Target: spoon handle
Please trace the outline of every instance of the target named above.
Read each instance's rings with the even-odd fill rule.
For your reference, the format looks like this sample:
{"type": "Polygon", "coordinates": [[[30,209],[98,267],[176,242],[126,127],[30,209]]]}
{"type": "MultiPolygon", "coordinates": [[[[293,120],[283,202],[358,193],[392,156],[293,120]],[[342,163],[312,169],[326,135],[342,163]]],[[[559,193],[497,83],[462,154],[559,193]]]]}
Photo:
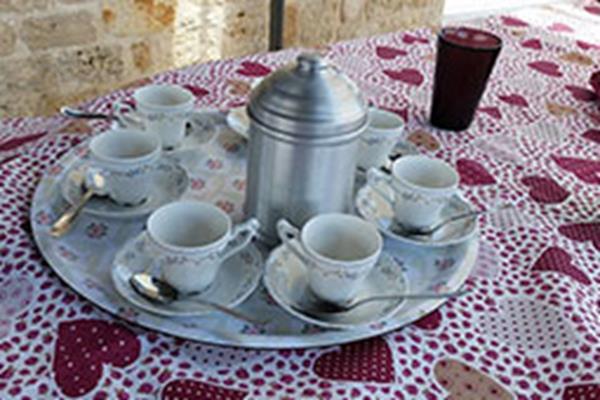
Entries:
{"type": "Polygon", "coordinates": [[[438,224],[432,228],[431,227],[431,232],[437,231],[439,229],[443,226],[451,222],[466,218],[473,217],[489,212],[491,211],[489,210],[480,210],[476,211],[471,211],[466,213],[453,216],[446,219],[438,224]]]}
{"type": "Polygon", "coordinates": [[[453,216],[448,218],[436,225],[427,232],[432,233],[436,231],[445,225],[451,222],[462,219],[476,216],[488,213],[496,212],[498,211],[507,209],[512,207],[509,203],[509,205],[505,205],[492,209],[472,211],[465,213],[453,216]]]}
{"type": "Polygon", "coordinates": [[[421,299],[431,299],[450,298],[459,297],[464,295],[470,292],[470,290],[459,290],[457,291],[441,293],[411,293],[400,295],[387,295],[375,296],[364,299],[359,300],[354,303],[350,304],[347,308],[349,309],[354,308],[373,301],[380,301],[396,299],[406,299],[410,300],[421,299]]]}
{"type": "Polygon", "coordinates": [[[62,115],[67,116],[72,118],[89,119],[108,119],[106,120],[116,119],[116,117],[108,114],[88,112],[81,110],[64,106],[65,107],[61,107],[60,112],[62,115]]]}
{"type": "Polygon", "coordinates": [[[55,237],[59,237],[63,235],[69,231],[71,227],[73,222],[83,208],[86,203],[91,199],[95,192],[91,189],[88,189],[79,200],[79,201],[70,207],[55,221],[51,227],[50,234],[55,237]]]}
{"type": "Polygon", "coordinates": [[[249,323],[255,326],[264,326],[267,322],[254,319],[248,316],[233,309],[211,301],[201,299],[194,299],[194,302],[196,302],[214,309],[215,310],[232,317],[249,323]]]}

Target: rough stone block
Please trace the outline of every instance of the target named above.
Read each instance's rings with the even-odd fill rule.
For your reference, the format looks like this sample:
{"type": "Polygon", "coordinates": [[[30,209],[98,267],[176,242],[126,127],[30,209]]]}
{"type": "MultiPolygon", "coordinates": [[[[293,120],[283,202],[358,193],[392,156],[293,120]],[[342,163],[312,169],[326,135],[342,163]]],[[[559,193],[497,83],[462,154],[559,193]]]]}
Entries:
{"type": "Polygon", "coordinates": [[[25,19],[22,24],[21,35],[23,40],[31,50],[46,49],[51,48],[90,43],[96,39],[96,30],[94,26],[94,19],[91,13],[84,11],[72,13],[57,14],[41,17],[33,17],[25,19]]]}
{"type": "Polygon", "coordinates": [[[31,56],[29,57],[5,59],[0,60],[0,102],[0,116],[36,115],[44,113],[45,102],[47,98],[46,93],[53,90],[57,91],[57,77],[55,65],[49,56],[31,56]]]}
{"type": "Polygon", "coordinates": [[[175,23],[177,8],[177,0],[102,0],[102,20],[106,31],[118,36],[127,36],[145,34],[164,31],[172,29],[175,23]]]}
{"type": "Polygon", "coordinates": [[[0,12],[20,12],[34,10],[43,10],[47,9],[50,3],[50,0],[0,0],[0,12]]]}
{"type": "Polygon", "coordinates": [[[340,18],[341,12],[340,8],[342,0],[292,0],[286,2],[285,7],[284,31],[283,38],[285,47],[296,46],[316,46],[334,42],[337,36],[336,33],[340,24],[340,18]]]}
{"type": "Polygon", "coordinates": [[[151,49],[148,43],[144,41],[133,43],[130,47],[132,55],[133,64],[138,70],[142,72],[146,72],[150,68],[152,64],[152,56],[151,49]]]}
{"type": "Polygon", "coordinates": [[[14,29],[8,24],[0,21],[0,56],[5,56],[10,54],[14,52],[16,41],[16,35],[14,29]]]}
{"type": "Polygon", "coordinates": [[[215,27],[223,29],[223,34],[221,46],[221,57],[226,58],[268,50],[269,26],[269,14],[270,4],[269,0],[247,0],[243,2],[230,0],[223,5],[223,11],[224,23],[222,27],[215,27]]]}
{"type": "Polygon", "coordinates": [[[120,82],[125,73],[125,68],[126,64],[123,58],[123,48],[119,45],[96,45],[75,50],[66,50],[60,53],[57,59],[58,63],[61,67],[60,72],[61,80],[72,85],[74,81],[82,85],[92,84],[96,85],[110,83],[120,82]]]}

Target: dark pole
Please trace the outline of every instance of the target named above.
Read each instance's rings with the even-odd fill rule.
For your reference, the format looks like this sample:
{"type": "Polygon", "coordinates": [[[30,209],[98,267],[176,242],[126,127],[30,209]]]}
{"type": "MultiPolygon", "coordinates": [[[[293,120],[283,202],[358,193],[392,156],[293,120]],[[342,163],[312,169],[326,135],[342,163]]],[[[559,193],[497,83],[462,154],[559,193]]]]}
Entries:
{"type": "Polygon", "coordinates": [[[269,50],[278,50],[282,49],[283,45],[283,35],[284,13],[284,0],[271,0],[270,21],[270,31],[269,46],[269,50]]]}

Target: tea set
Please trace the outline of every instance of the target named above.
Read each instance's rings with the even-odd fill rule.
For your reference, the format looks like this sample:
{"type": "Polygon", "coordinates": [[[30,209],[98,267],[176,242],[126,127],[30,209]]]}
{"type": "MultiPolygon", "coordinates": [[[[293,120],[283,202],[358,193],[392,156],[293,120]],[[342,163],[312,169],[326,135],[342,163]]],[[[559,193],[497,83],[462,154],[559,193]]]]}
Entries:
{"type": "MultiPolygon", "coordinates": [[[[154,85],[139,89],[134,93],[135,107],[121,102],[116,108],[119,125],[92,138],[80,161],[66,174],[61,186],[62,196],[73,206],[52,227],[55,237],[63,236],[80,211],[108,218],[129,218],[148,215],[144,231],[124,245],[115,257],[111,277],[117,292],[134,305],[146,311],[169,317],[201,315],[216,311],[253,324],[264,323],[234,310],[254,292],[262,280],[271,297],[291,315],[318,326],[337,329],[349,329],[381,321],[398,312],[408,298],[447,298],[463,295],[464,291],[441,293],[411,293],[402,268],[384,246],[384,237],[421,246],[446,246],[466,241],[476,233],[477,226],[471,206],[458,193],[458,173],[443,161],[414,153],[414,148],[391,163],[388,158],[402,140],[404,122],[394,113],[372,107],[368,110],[368,125],[360,138],[357,162],[358,173],[365,172],[366,183],[355,195],[355,214],[339,212],[316,213],[301,226],[281,217],[274,227],[282,244],[272,250],[264,262],[263,255],[270,247],[261,243],[261,222],[253,217],[235,226],[227,213],[212,204],[195,200],[180,200],[189,185],[188,173],[171,154],[191,146],[184,143],[187,124],[194,119],[193,95],[185,89],[172,85],[154,85]],[[423,232],[441,221],[441,225],[431,233],[423,232]],[[388,167],[392,173],[382,172],[382,167],[388,167]]],[[[248,137],[249,121],[243,107],[244,117],[234,114],[226,120],[232,129],[248,137]]]]}

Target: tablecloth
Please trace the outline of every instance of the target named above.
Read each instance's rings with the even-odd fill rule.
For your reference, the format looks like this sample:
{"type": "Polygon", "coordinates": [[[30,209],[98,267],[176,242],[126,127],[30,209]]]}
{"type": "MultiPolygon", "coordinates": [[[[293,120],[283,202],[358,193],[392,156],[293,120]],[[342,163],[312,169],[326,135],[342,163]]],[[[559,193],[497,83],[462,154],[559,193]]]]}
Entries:
{"type": "MultiPolygon", "coordinates": [[[[65,151],[108,126],[101,122],[67,121],[60,117],[4,119],[0,124],[0,399],[88,398],[93,399],[261,399],[265,398],[462,399],[600,399],[600,113],[598,100],[586,85],[590,73],[600,67],[600,5],[584,1],[573,5],[539,9],[535,12],[499,16],[474,23],[503,37],[503,48],[471,128],[459,133],[433,129],[427,121],[435,59],[435,33],[423,29],[349,41],[318,49],[355,80],[374,104],[400,114],[406,122],[406,137],[424,153],[444,159],[458,168],[462,193],[477,207],[488,208],[509,201],[517,210],[503,218],[482,218],[480,227],[481,248],[477,264],[467,283],[473,294],[452,301],[411,326],[375,339],[319,349],[264,351],[216,347],[169,337],[131,325],[99,310],[64,285],[43,261],[33,242],[28,221],[30,201],[37,181],[65,151]],[[65,373],[74,368],[82,374],[65,373]]],[[[225,109],[245,103],[251,82],[292,60],[299,50],[283,51],[203,64],[161,74],[83,105],[94,111],[108,112],[113,101],[130,97],[133,88],[151,82],[168,82],[183,85],[195,93],[198,105],[225,109]]]]}

